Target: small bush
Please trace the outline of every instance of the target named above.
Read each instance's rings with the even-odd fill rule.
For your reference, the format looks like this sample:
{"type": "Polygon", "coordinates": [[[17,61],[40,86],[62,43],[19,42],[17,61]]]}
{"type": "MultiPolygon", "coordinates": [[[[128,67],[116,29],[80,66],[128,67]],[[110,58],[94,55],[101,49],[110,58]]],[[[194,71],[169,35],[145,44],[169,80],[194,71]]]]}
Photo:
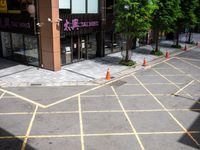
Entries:
{"type": "Polygon", "coordinates": [[[195,42],[194,41],[188,42],[188,41],[184,43],[189,44],[195,44],[195,42]]]}
{"type": "Polygon", "coordinates": [[[150,53],[150,54],[158,56],[160,56],[164,55],[162,51],[159,50],[159,51],[152,50],[150,53]]]}
{"type": "Polygon", "coordinates": [[[132,66],[136,65],[136,62],[132,60],[124,61],[126,60],[121,60],[120,63],[122,65],[128,66],[132,66]]]}
{"type": "Polygon", "coordinates": [[[181,48],[181,45],[173,45],[170,47],[175,48],[181,48]]]}

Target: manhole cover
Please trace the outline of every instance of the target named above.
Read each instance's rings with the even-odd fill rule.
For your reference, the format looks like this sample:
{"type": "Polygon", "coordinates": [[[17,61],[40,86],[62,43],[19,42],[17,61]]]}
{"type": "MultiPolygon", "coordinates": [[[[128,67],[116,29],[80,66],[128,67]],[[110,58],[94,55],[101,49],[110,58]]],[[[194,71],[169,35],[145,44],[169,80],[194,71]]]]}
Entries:
{"type": "Polygon", "coordinates": [[[117,87],[118,87],[123,85],[127,83],[127,82],[120,80],[114,82],[108,85],[112,86],[117,87]]]}

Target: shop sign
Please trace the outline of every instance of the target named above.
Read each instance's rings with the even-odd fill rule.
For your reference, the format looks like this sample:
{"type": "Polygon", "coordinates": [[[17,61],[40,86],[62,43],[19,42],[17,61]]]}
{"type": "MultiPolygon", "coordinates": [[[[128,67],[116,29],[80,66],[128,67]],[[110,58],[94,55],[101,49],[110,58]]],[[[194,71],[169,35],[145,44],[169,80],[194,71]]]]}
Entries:
{"type": "Polygon", "coordinates": [[[35,34],[34,22],[34,18],[26,17],[24,17],[17,15],[12,14],[14,15],[9,14],[11,15],[5,15],[1,14],[0,17],[0,31],[9,32],[20,33],[31,34],[35,34]]]}
{"type": "Polygon", "coordinates": [[[7,0],[0,0],[0,13],[6,13],[7,11],[7,0]]]}
{"type": "Polygon", "coordinates": [[[99,27],[97,26],[99,26],[99,21],[84,21],[86,22],[82,21],[79,21],[79,19],[73,19],[72,22],[71,22],[66,19],[65,23],[64,24],[64,31],[68,32],[73,31],[77,31],[82,28],[99,27]]]}

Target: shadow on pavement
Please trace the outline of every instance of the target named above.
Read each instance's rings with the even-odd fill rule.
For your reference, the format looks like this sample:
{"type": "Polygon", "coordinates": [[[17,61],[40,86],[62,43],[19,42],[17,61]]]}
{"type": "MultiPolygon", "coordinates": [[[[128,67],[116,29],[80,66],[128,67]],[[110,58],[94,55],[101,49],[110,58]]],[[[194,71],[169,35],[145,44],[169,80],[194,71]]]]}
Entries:
{"type": "MultiPolygon", "coordinates": [[[[11,139],[0,139],[0,150],[21,150],[22,145],[23,143],[23,139],[13,138],[9,138],[11,139]]],[[[9,136],[13,137],[11,136],[16,137],[7,131],[1,128],[0,129],[0,136],[9,136]]],[[[26,146],[26,150],[37,150],[35,149],[29,145],[27,144],[26,146]]]]}
{"type": "MultiPolygon", "coordinates": [[[[196,119],[189,128],[189,129],[186,130],[191,131],[200,131],[200,114],[199,114],[197,118],[196,119]]],[[[180,138],[179,142],[180,142],[186,145],[199,149],[200,148],[200,144],[199,147],[195,147],[197,146],[195,144],[190,142],[186,140],[188,136],[189,135],[185,134],[180,138]]],[[[194,134],[192,135],[198,143],[199,145],[200,143],[200,134],[194,134]]],[[[200,102],[200,97],[195,104],[190,108],[193,109],[197,109],[197,102],[200,102]]],[[[193,111],[199,113],[199,111],[193,111]]]]}
{"type": "Polygon", "coordinates": [[[12,67],[19,65],[18,63],[8,60],[1,58],[0,59],[0,70],[3,69],[4,69],[12,67]]]}

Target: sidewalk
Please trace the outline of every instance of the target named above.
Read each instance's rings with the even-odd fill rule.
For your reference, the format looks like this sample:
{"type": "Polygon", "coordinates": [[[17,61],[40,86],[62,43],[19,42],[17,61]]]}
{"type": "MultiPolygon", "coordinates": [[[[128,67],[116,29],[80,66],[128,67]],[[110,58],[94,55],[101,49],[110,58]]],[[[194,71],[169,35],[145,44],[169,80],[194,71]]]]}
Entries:
{"type": "MultiPolygon", "coordinates": [[[[154,60],[158,58],[157,56],[149,55],[150,50],[152,49],[152,45],[145,45],[147,46],[140,47],[133,51],[132,60],[137,61],[137,67],[133,68],[125,66],[120,65],[119,62],[121,59],[121,52],[116,53],[108,55],[103,58],[98,58],[90,60],[87,60],[69,65],[63,66],[61,71],[55,72],[50,71],[43,69],[24,65],[13,62],[8,60],[0,59],[0,86],[5,87],[28,86],[55,86],[78,85],[95,85],[104,82],[105,75],[108,68],[110,68],[111,74],[114,78],[118,76],[125,72],[128,73],[127,71],[133,71],[141,68],[142,62],[145,57],[149,62],[154,60]]],[[[165,52],[168,51],[171,53],[177,52],[181,52],[181,50],[169,47],[174,43],[166,40],[161,42],[161,51],[165,52]]],[[[200,39],[200,34],[194,34],[193,39],[200,39]]],[[[181,45],[184,46],[184,44],[181,45]]]]}

